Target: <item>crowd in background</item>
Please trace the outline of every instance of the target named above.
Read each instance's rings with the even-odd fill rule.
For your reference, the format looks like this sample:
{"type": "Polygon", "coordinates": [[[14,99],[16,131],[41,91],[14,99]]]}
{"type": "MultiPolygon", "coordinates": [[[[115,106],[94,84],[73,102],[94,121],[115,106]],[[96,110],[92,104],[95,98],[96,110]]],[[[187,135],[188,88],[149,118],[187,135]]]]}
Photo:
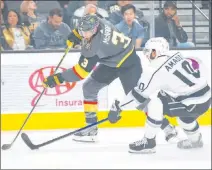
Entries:
{"type": "MultiPolygon", "coordinates": [[[[98,14],[101,17],[115,25],[118,30],[131,38],[134,43],[136,48],[144,47],[146,41],[150,38],[150,23],[146,20],[142,11],[134,6],[131,0],[127,1],[99,1],[95,0],[75,1],[45,1],[47,3],[49,2],[59,4],[48,11],[39,10],[39,6],[48,9],[48,4],[44,4],[44,1],[35,1],[27,0],[20,1],[20,6],[16,7],[16,9],[9,9],[8,6],[13,1],[1,0],[1,16],[0,20],[1,28],[0,34],[1,44],[1,50],[22,50],[45,49],[62,49],[66,48],[66,41],[71,30],[78,26],[78,21],[85,13],[94,12],[98,14]]],[[[177,6],[175,1],[168,0],[163,5],[163,10],[155,19],[155,37],[163,37],[167,39],[171,47],[182,47],[180,48],[194,47],[193,42],[188,42],[188,38],[187,34],[184,30],[177,15],[177,6]]],[[[81,48],[80,46],[76,46],[73,48],[81,48]]]]}

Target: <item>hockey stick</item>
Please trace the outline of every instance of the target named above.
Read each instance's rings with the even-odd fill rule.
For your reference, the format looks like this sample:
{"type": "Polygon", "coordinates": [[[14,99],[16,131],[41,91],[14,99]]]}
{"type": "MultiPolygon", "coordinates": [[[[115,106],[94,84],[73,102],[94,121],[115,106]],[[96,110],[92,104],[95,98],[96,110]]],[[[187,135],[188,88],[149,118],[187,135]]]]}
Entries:
{"type": "Polygon", "coordinates": [[[26,145],[32,150],[39,149],[39,148],[52,143],[59,140],[67,137],[83,130],[91,127],[102,123],[108,120],[108,118],[106,118],[102,120],[89,125],[79,129],[72,132],[70,132],[66,134],[53,139],[37,145],[33,144],[26,133],[22,133],[21,136],[26,145]]]}
{"type": "MultiPolygon", "coordinates": [[[[39,148],[52,143],[61,139],[65,138],[74,134],[83,130],[91,127],[102,123],[108,120],[108,118],[106,118],[104,119],[99,121],[84,127],[74,131],[55,138],[40,144],[35,145],[35,144],[32,143],[32,142],[26,133],[22,133],[21,136],[25,144],[32,150],[39,149],[39,148]]],[[[142,110],[150,101],[150,99],[148,99],[140,106],[139,110],[140,109],[142,110]]],[[[121,105],[123,106],[126,104],[121,105]]]]}
{"type": "MultiPolygon", "coordinates": [[[[37,100],[35,104],[28,115],[24,122],[19,131],[13,140],[10,144],[3,144],[2,146],[2,150],[7,150],[11,148],[11,147],[14,143],[24,127],[26,123],[30,117],[33,111],[37,105],[37,104],[43,95],[46,89],[45,87],[37,100]]],[[[69,51],[72,47],[68,47],[68,49],[67,47],[63,56],[57,66],[54,72],[55,74],[61,64],[65,57],[68,53],[69,51]]]]}

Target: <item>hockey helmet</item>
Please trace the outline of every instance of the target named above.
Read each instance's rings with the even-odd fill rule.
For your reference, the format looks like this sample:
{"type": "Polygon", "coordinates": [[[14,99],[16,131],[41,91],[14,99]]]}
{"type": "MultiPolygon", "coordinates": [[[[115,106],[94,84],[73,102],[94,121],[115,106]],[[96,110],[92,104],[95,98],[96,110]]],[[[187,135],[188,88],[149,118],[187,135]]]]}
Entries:
{"type": "Polygon", "coordinates": [[[81,36],[83,35],[83,32],[91,31],[94,35],[95,34],[99,25],[99,21],[98,17],[94,14],[87,14],[85,15],[80,19],[78,27],[78,30],[81,36]]]}
{"type": "Polygon", "coordinates": [[[165,38],[161,37],[155,37],[157,38],[152,38],[147,41],[143,50],[143,53],[150,61],[157,58],[162,55],[165,55],[169,50],[169,44],[165,38]],[[152,52],[154,51],[156,52],[156,56],[152,57],[152,52]]]}

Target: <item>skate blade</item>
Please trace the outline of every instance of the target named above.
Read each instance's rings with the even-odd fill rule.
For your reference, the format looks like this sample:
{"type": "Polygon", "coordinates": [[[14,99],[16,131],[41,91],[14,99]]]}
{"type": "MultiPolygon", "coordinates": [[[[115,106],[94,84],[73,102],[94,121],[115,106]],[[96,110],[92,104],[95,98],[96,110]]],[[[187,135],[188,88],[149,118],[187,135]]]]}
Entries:
{"type": "Polygon", "coordinates": [[[176,146],[180,149],[185,150],[195,149],[199,149],[203,148],[203,144],[201,144],[199,145],[185,146],[176,146]]]}
{"type": "Polygon", "coordinates": [[[82,142],[87,143],[94,143],[98,141],[97,137],[96,136],[90,137],[92,136],[87,136],[79,137],[75,136],[72,140],[78,142],[80,142],[84,143],[82,142]]]}
{"type": "Polygon", "coordinates": [[[129,151],[129,153],[140,154],[151,154],[156,153],[156,149],[154,148],[150,149],[146,149],[141,151],[137,151],[129,149],[128,153],[129,151]]]}

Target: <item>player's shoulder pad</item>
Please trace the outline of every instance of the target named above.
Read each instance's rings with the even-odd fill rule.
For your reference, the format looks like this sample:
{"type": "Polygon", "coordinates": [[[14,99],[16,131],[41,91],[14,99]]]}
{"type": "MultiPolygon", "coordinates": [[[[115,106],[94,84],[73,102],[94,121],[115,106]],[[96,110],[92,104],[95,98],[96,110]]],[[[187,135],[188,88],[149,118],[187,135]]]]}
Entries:
{"type": "Polygon", "coordinates": [[[168,57],[169,56],[163,55],[165,56],[160,56],[160,57],[152,61],[151,62],[149,66],[153,69],[157,70],[167,61],[168,57]]]}

